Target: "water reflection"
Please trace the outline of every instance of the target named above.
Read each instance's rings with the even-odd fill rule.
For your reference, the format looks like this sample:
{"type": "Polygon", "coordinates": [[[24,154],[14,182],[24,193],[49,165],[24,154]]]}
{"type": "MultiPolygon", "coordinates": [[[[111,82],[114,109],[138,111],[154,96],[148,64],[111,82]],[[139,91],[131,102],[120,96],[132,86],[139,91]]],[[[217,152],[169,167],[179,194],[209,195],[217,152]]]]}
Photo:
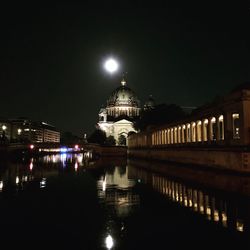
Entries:
{"type": "MultiPolygon", "coordinates": [[[[51,176],[56,176],[64,169],[72,170],[76,172],[87,167],[91,165],[92,159],[83,154],[84,153],[74,154],[63,153],[61,154],[47,155],[37,158],[23,159],[18,161],[14,161],[0,162],[0,192],[10,191],[15,192],[21,191],[25,188],[27,183],[33,182],[38,183],[40,189],[46,188],[47,178],[51,176]]],[[[87,155],[91,158],[91,153],[87,155]]]]}
{"type": "Polygon", "coordinates": [[[125,166],[120,166],[110,167],[106,168],[103,174],[99,178],[97,182],[98,196],[102,205],[103,204],[106,208],[107,214],[107,220],[104,234],[105,248],[110,249],[115,245],[115,242],[120,242],[124,234],[125,230],[125,224],[124,220],[137,210],[140,204],[140,198],[138,194],[134,191],[134,187],[136,183],[135,180],[128,177],[128,167],[124,165],[125,166]]]}
{"type": "Polygon", "coordinates": [[[132,186],[133,188],[136,182],[132,179],[128,178],[128,167],[115,167],[112,169],[108,169],[100,179],[99,179],[97,184],[98,188],[98,196],[101,200],[103,202],[108,206],[112,206],[115,208],[117,216],[121,217],[126,216],[133,210],[133,208],[139,204],[139,196],[133,192],[132,186]]]}
{"type": "Polygon", "coordinates": [[[106,246],[107,249],[111,249],[112,248],[114,244],[113,239],[111,235],[108,235],[105,240],[106,246]]]}
{"type": "Polygon", "coordinates": [[[130,166],[129,169],[129,177],[135,179],[139,182],[151,185],[154,189],[162,194],[172,201],[178,203],[182,206],[187,208],[196,213],[198,213],[208,220],[212,221],[224,227],[241,232],[247,231],[247,225],[249,228],[249,218],[250,204],[247,198],[231,196],[223,195],[217,192],[205,189],[198,188],[193,185],[182,182],[169,177],[163,176],[159,174],[147,171],[143,169],[130,166]]]}

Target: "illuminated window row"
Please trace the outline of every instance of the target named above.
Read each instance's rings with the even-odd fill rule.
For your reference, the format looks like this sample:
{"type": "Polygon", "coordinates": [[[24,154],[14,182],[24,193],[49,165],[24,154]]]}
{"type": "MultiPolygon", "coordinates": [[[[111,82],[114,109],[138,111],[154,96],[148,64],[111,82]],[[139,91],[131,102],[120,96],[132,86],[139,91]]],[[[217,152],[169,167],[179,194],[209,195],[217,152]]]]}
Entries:
{"type": "MultiPolygon", "coordinates": [[[[159,130],[152,133],[152,145],[162,145],[188,143],[198,142],[219,141],[223,141],[225,138],[225,133],[224,116],[220,114],[220,116],[191,122],[178,125],[168,128],[159,130]]],[[[237,113],[232,114],[233,139],[240,139],[240,133],[239,114],[237,113]]]]}
{"type": "MultiPolygon", "coordinates": [[[[225,141],[225,120],[224,115],[221,115],[190,122],[179,124],[178,125],[160,129],[149,134],[143,133],[139,133],[129,138],[129,147],[153,146],[160,145],[181,144],[205,142],[225,141]]],[[[240,117],[239,113],[233,113],[231,116],[232,133],[226,135],[231,137],[229,139],[240,139],[240,117]]]]}

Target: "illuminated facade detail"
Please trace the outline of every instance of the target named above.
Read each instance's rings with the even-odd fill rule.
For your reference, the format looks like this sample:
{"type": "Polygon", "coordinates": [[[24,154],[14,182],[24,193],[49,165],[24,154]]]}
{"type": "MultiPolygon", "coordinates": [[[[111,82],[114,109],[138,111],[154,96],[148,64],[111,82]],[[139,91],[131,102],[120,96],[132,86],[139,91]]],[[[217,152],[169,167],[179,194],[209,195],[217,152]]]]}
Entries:
{"type": "Polygon", "coordinates": [[[97,124],[97,127],[106,133],[106,136],[113,136],[116,141],[118,145],[120,136],[125,136],[126,140],[129,132],[137,132],[133,126],[133,122],[140,114],[140,104],[138,99],[133,91],[127,86],[126,82],[123,78],[120,86],[113,91],[108,99],[106,108],[101,108],[99,115],[99,120],[97,124]]]}

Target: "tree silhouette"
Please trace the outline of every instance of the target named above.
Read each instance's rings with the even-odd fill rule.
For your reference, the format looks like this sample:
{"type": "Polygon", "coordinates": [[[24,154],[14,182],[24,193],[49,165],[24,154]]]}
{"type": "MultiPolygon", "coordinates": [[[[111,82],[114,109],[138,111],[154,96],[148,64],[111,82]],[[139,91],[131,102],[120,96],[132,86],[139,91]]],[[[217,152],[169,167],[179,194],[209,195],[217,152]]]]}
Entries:
{"type": "Polygon", "coordinates": [[[126,145],[126,137],[124,135],[120,135],[118,138],[118,144],[121,145],[126,145]]]}
{"type": "Polygon", "coordinates": [[[101,145],[104,145],[106,141],[106,133],[103,131],[99,129],[96,129],[89,137],[87,140],[89,143],[97,143],[101,145]]]}
{"type": "Polygon", "coordinates": [[[161,104],[154,107],[156,108],[153,109],[142,111],[141,115],[134,123],[134,128],[137,130],[141,131],[145,130],[148,126],[153,126],[158,125],[165,124],[177,121],[181,119],[185,118],[186,115],[182,108],[174,104],[167,105],[165,104],[161,104]]]}
{"type": "Polygon", "coordinates": [[[106,145],[107,145],[111,146],[116,145],[116,141],[114,137],[114,136],[111,135],[107,137],[106,141],[106,145]]]}

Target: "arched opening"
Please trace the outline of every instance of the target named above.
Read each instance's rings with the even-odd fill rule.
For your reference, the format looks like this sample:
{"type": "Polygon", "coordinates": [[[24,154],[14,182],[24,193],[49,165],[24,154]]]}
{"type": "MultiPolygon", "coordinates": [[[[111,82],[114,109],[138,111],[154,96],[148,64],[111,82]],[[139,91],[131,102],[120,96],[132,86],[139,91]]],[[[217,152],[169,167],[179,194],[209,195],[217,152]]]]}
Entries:
{"type": "Polygon", "coordinates": [[[187,134],[187,142],[191,142],[191,136],[190,125],[188,122],[187,127],[187,132],[186,130],[187,134]]]}
{"type": "Polygon", "coordinates": [[[216,131],[217,133],[216,124],[216,118],[214,117],[212,117],[210,121],[210,139],[213,141],[217,140],[216,139],[216,131]]]}
{"type": "Polygon", "coordinates": [[[124,146],[127,145],[127,136],[123,133],[119,135],[118,140],[118,145],[124,146]]]}
{"type": "Polygon", "coordinates": [[[240,118],[239,113],[234,113],[233,115],[232,113],[233,128],[233,138],[235,139],[239,139],[240,137],[240,118]]]}
{"type": "Polygon", "coordinates": [[[201,121],[197,121],[197,141],[200,142],[202,141],[201,130],[201,121]]]}
{"type": "Polygon", "coordinates": [[[178,143],[181,143],[181,126],[178,126],[178,143]]]}
{"type": "Polygon", "coordinates": [[[165,134],[163,129],[162,132],[162,144],[165,144],[165,134]]]}
{"type": "Polygon", "coordinates": [[[177,127],[175,127],[174,130],[174,142],[176,145],[177,141],[177,127]]]}
{"type": "Polygon", "coordinates": [[[182,143],[185,143],[186,141],[186,125],[182,125],[182,143]]]}
{"type": "Polygon", "coordinates": [[[208,141],[208,119],[204,119],[203,122],[203,141],[208,141]]]}
{"type": "Polygon", "coordinates": [[[196,142],[196,124],[194,121],[192,124],[192,142],[196,142]]]}
{"type": "Polygon", "coordinates": [[[171,144],[171,140],[170,129],[168,129],[167,132],[167,136],[168,144],[171,144]]]}
{"type": "Polygon", "coordinates": [[[167,130],[164,130],[165,144],[167,144],[168,143],[167,138],[167,130]]]}
{"type": "Polygon", "coordinates": [[[218,120],[219,122],[218,126],[219,130],[219,140],[224,140],[224,119],[223,115],[220,115],[218,120]]]}
{"type": "Polygon", "coordinates": [[[171,128],[171,144],[175,143],[174,142],[174,130],[175,129],[171,128]]]}

